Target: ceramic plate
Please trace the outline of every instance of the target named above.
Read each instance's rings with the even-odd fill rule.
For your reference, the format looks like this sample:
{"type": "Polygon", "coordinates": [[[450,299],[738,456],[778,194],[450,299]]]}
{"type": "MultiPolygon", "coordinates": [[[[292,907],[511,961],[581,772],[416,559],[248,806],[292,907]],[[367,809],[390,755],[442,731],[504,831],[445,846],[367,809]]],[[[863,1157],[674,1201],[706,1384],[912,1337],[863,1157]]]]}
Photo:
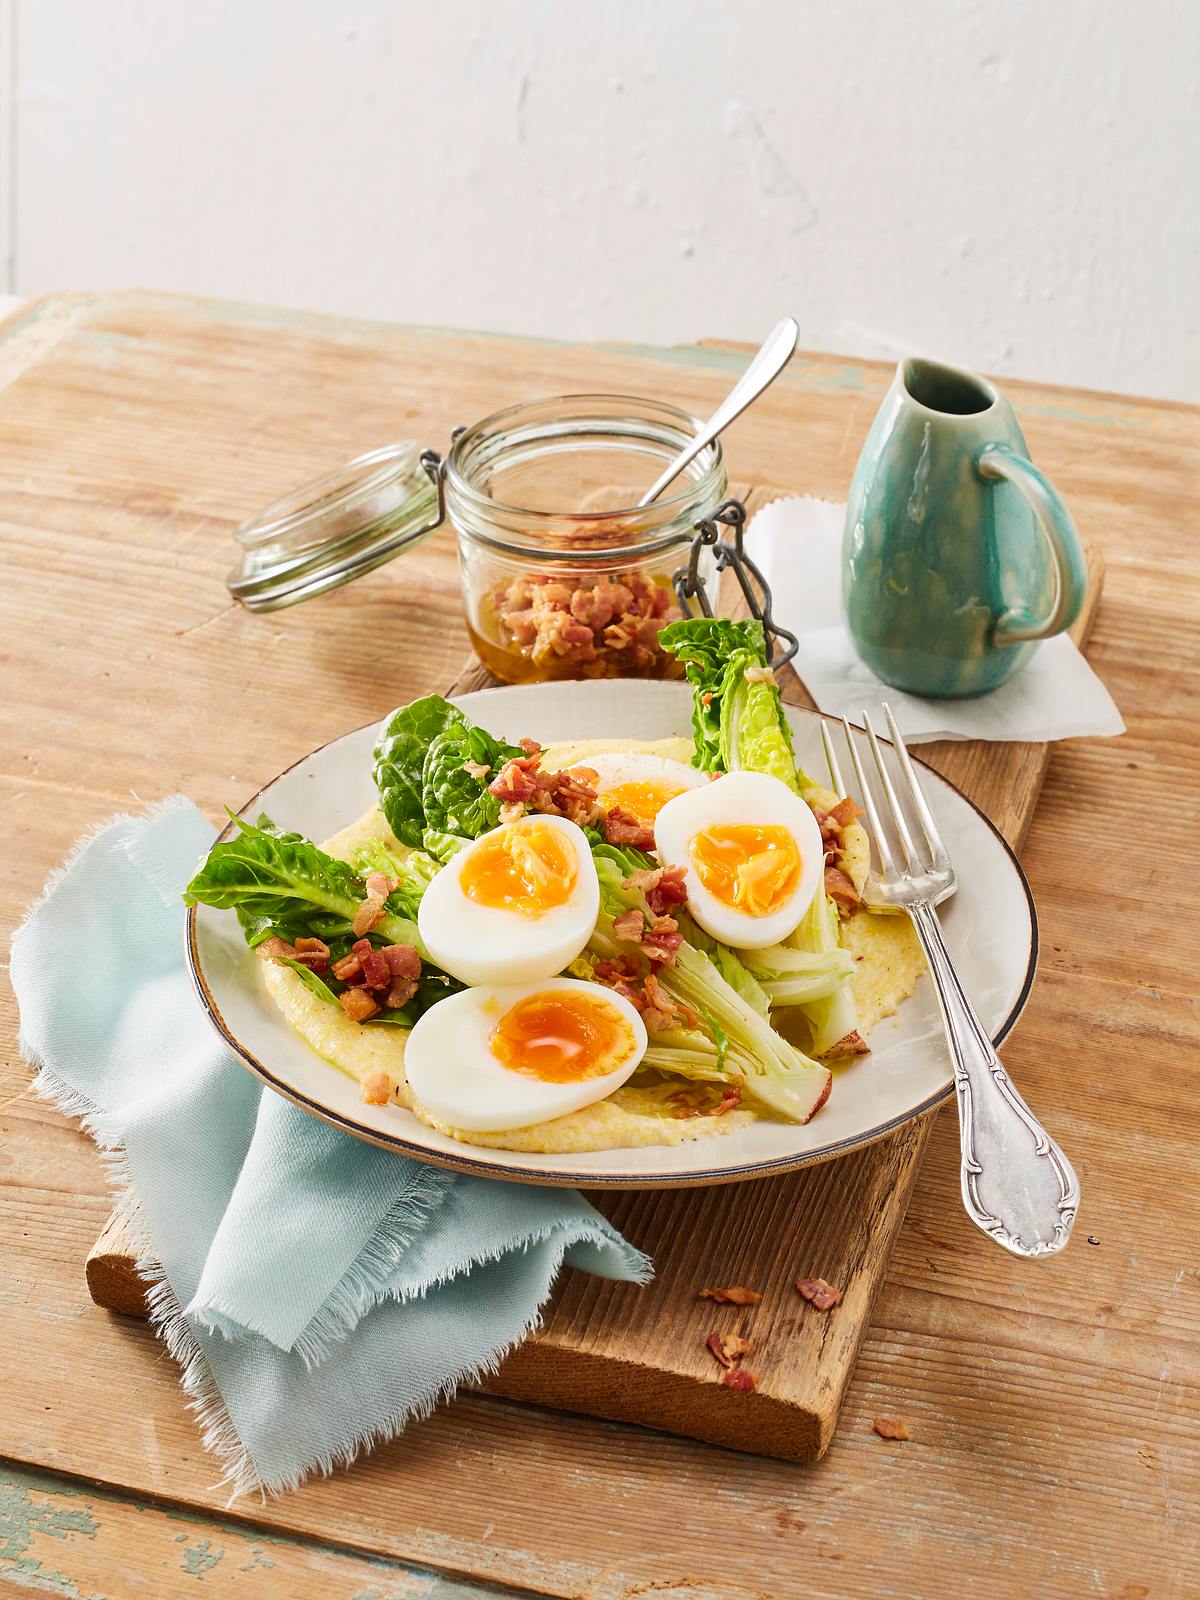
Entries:
{"type": "MultiPolygon", "coordinates": [[[[248,1067],[279,1093],[351,1134],[441,1166],[521,1181],[594,1187],[665,1187],[743,1179],[832,1159],[882,1137],[951,1093],[951,1066],[928,977],[894,1017],[879,1024],[870,1035],[871,1053],[836,1074],[831,1097],[806,1127],[764,1121],[730,1135],[673,1146],[549,1156],[473,1148],[429,1129],[403,1108],[365,1106],[356,1082],[322,1060],[288,1028],[261,985],[261,963],[246,947],[234,916],[202,905],[189,914],[187,933],[189,967],[208,1017],[248,1067]]],[[[997,1042],[1010,1030],[1028,995],[1036,962],[1036,921],[1030,892],[1014,855],[987,819],[955,788],[925,768],[925,791],[958,872],[960,891],[941,909],[946,938],[985,1025],[997,1042]]],[[[585,737],[649,740],[690,733],[690,690],[679,684],[602,681],[491,689],[463,696],[456,702],[478,723],[510,741],[528,735],[545,742],[585,737]]],[[[320,841],[359,816],[376,799],[370,768],[376,725],[347,734],[307,756],[267,785],[244,809],[247,816],[267,811],[278,825],[320,841]]],[[[817,714],[788,707],[798,762],[815,777],[824,773],[817,714]]]]}

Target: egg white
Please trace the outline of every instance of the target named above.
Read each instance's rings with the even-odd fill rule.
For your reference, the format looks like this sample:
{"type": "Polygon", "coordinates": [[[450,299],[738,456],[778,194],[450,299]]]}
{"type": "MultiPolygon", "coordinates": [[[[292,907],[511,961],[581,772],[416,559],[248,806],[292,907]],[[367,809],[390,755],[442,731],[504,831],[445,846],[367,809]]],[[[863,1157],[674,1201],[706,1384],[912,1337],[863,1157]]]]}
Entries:
{"type": "Polygon", "coordinates": [[[559,1118],[603,1099],[629,1080],[647,1046],[647,1033],[638,1012],[622,995],[576,979],[556,978],[529,983],[468,989],[440,1001],[420,1017],[408,1037],[404,1060],[409,1089],[426,1113],[444,1124],[469,1132],[490,1133],[529,1127],[559,1118]],[[631,1052],[618,1068],[604,1076],[571,1083],[548,1082],[506,1068],[492,1052],[489,1039],[498,1022],[512,1006],[531,995],[556,991],[580,991],[608,1006],[628,1023],[632,1037],[631,1052]]]}
{"type": "Polygon", "coordinates": [[[518,983],[550,977],[562,971],[583,949],[593,933],[599,909],[599,887],[593,858],[585,835],[577,825],[560,817],[538,816],[537,823],[561,831],[576,860],[576,879],[566,903],[530,917],[509,909],[481,905],[470,898],[461,886],[462,873],[489,834],[454,855],[427,887],[418,910],[418,929],[434,963],[466,984],[518,983]]]}
{"type": "Polygon", "coordinates": [[[713,937],[734,948],[759,949],[785,939],[801,921],[824,878],[824,855],[820,829],[808,804],[778,778],[762,773],[734,772],[667,802],[655,822],[655,842],[662,865],[685,867],[688,893],[687,909],[699,925],[713,937]],[[725,905],[704,887],[692,862],[689,842],[701,831],[719,825],[779,825],[787,829],[799,849],[801,868],[796,887],[776,912],[756,917],[725,905]]]}
{"type": "Polygon", "coordinates": [[[709,774],[689,765],[661,755],[630,751],[613,751],[582,758],[578,764],[597,773],[599,781],[596,785],[602,804],[608,791],[628,783],[669,783],[687,790],[706,787],[710,781],[709,774]]]}

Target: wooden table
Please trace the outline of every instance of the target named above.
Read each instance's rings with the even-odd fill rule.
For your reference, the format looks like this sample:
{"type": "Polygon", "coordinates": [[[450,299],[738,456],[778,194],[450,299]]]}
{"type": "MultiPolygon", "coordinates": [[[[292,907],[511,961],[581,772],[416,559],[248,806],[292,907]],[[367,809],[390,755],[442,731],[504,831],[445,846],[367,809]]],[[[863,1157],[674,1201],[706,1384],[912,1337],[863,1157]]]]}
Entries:
{"type": "MultiPolygon", "coordinates": [[[[1005,1052],[1019,1081],[1077,1163],[1085,1201],[1068,1253],[1036,1269],[995,1250],[960,1214],[953,1110],[940,1119],[830,1454],[804,1468],[478,1396],[460,1400],[352,1470],[272,1503],[224,1510],[167,1357],[145,1328],[91,1306],[80,1267],[110,1203],[93,1145],[29,1092],[8,997],[0,1182],[0,1581],[61,1596],[467,1597],[510,1592],[614,1600],[664,1593],[699,1600],[769,1596],[1187,1597],[1200,1589],[1196,1099],[1200,650],[1200,425],[1188,407],[1008,384],[1032,448],[1109,564],[1091,655],[1130,722],[1126,738],[1057,746],[1023,859],[1041,909],[1043,962],[1031,1005],[1005,1052]],[[881,1412],[907,1419],[912,1440],[885,1443],[870,1426],[881,1412]]],[[[591,388],[658,394],[704,412],[745,358],[723,345],[632,351],[384,326],[143,294],[51,297],[0,329],[0,536],[4,545],[3,866],[7,928],[80,832],[118,809],[183,789],[214,815],[307,748],[449,678],[465,652],[452,545],[437,538],[399,565],[297,610],[256,619],[230,603],[222,585],[240,517],[321,467],[400,435],[442,445],[452,425],[523,397],[591,388]]],[[[839,498],[890,374],[878,365],[804,356],[727,438],[735,475],[839,498]]]]}

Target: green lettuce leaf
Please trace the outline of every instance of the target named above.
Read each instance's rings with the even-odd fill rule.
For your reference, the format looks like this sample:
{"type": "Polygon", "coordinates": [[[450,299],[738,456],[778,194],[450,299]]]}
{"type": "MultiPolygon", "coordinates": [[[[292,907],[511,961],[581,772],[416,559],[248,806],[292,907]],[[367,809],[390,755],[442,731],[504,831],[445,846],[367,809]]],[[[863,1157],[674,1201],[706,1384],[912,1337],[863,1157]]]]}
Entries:
{"type": "Polygon", "coordinates": [[[693,618],[671,624],[659,633],[660,645],[684,663],[688,680],[693,688],[693,727],[696,749],[694,764],[704,770],[751,770],[776,776],[797,792],[809,782],[796,768],[789,729],[778,687],[773,678],[747,680],[746,671],[766,669],[767,655],[762,625],[756,620],[693,618]]]}
{"type": "Polygon", "coordinates": [[[440,695],[430,695],[394,710],[382,725],[374,750],[374,776],[381,808],[396,838],[406,845],[419,847],[425,822],[424,809],[423,775],[426,758],[433,742],[450,727],[467,725],[468,719],[440,695]]]}
{"type": "MultiPolygon", "coordinates": [[[[184,891],[184,904],[203,904],[236,911],[249,944],[257,944],[273,933],[292,942],[299,935],[316,936],[328,942],[353,939],[352,922],[366,893],[363,879],[350,865],[331,856],[297,834],[280,832],[266,817],[255,824],[234,816],[238,832],[230,839],[215,844],[184,891]]],[[[428,955],[415,924],[391,898],[384,918],[373,932],[385,942],[413,944],[425,960],[428,955]]]]}
{"type": "Polygon", "coordinates": [[[381,871],[400,882],[389,897],[389,903],[414,921],[426,888],[441,868],[441,862],[422,850],[409,850],[401,857],[391,851],[381,839],[371,839],[358,848],[354,855],[354,865],[364,878],[373,871],[381,871]]]}
{"type": "Polygon", "coordinates": [[[465,720],[447,726],[431,743],[425,759],[422,775],[422,805],[425,830],[475,838],[497,825],[502,802],[490,793],[488,785],[507,761],[524,754],[519,748],[507,745],[465,720]],[[483,776],[475,776],[465,768],[468,763],[489,769],[483,776]]]}

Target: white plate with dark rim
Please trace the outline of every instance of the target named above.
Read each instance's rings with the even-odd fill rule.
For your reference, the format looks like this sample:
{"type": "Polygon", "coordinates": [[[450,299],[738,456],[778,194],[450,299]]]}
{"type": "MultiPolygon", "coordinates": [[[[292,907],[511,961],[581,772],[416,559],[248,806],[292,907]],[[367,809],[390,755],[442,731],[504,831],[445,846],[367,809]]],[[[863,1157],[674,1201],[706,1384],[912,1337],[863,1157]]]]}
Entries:
{"type": "MultiPolygon", "coordinates": [[[[271,1088],[325,1121],[380,1146],[441,1166],[510,1180],[598,1188],[672,1187],[732,1181],[790,1171],[846,1154],[887,1135],[943,1100],[953,1089],[949,1059],[931,984],[923,977],[914,995],[870,1034],[871,1053],[836,1074],[830,1100],[806,1127],[766,1120],[732,1134],[669,1146],[543,1156],[470,1146],[433,1131],[401,1107],[364,1105],[356,1082],[320,1057],[290,1029],[264,990],[259,960],[247,949],[234,915],[200,905],[187,919],[187,960],[202,1006],[234,1052],[271,1088]]],[[[958,872],[959,890],[941,910],[946,937],[968,991],[996,1044],[1009,1032],[1028,997],[1037,959],[1037,926],[1032,898],[1017,859],[988,819],[957,789],[926,767],[921,774],[930,804],[958,872]]],[[[649,740],[691,734],[691,692],[682,684],[603,680],[491,689],[457,697],[456,704],[494,734],[514,741],[527,734],[545,743],[586,737],[649,740]]],[[[306,756],[266,785],[242,810],[249,817],[265,811],[282,827],[320,842],[362,814],[376,798],[371,774],[375,724],[346,734],[306,756]]],[[[818,714],[788,707],[798,763],[816,779],[824,778],[818,714]]]]}

